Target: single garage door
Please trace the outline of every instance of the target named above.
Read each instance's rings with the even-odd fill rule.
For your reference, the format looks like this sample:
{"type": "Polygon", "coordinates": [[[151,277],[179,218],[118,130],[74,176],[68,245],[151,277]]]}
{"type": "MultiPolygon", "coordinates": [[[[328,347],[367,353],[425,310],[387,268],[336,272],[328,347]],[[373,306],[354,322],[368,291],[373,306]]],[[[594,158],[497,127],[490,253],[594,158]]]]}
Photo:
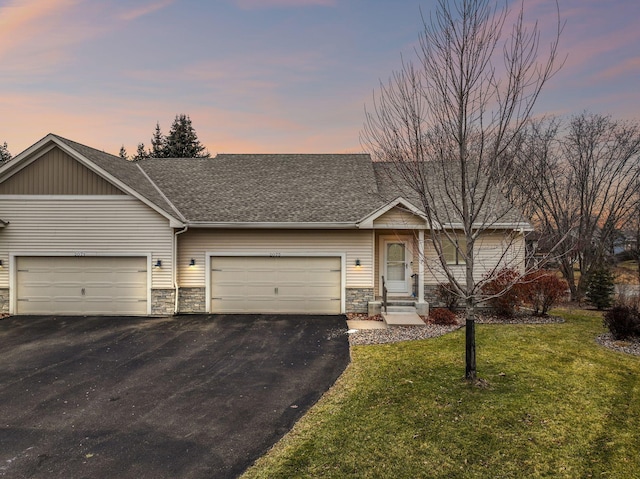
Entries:
{"type": "Polygon", "coordinates": [[[147,257],[92,257],[17,257],[17,314],[109,315],[147,315],[147,257]]]}
{"type": "Polygon", "coordinates": [[[341,259],[337,257],[211,257],[211,312],[218,313],[296,313],[319,314],[341,314],[341,259]]]}

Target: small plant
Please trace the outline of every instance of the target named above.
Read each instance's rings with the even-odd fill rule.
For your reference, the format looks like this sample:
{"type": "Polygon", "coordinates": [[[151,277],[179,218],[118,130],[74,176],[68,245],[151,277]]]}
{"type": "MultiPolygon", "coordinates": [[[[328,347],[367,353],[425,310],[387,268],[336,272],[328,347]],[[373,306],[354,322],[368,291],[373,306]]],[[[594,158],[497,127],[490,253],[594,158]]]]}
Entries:
{"type": "Polygon", "coordinates": [[[615,288],[613,275],[609,269],[603,267],[594,271],[590,279],[586,293],[587,299],[599,310],[607,308],[611,306],[613,302],[613,295],[615,288]]]}
{"type": "Polygon", "coordinates": [[[429,317],[429,321],[431,324],[444,325],[457,325],[457,320],[456,315],[448,309],[444,308],[436,308],[431,311],[429,317]]]}
{"type": "Polygon", "coordinates": [[[504,268],[490,277],[485,277],[486,282],[482,285],[481,290],[483,294],[487,299],[488,304],[500,315],[509,317],[514,315],[519,308],[521,303],[520,293],[518,283],[520,275],[515,269],[508,268],[504,268]]]}
{"type": "Polygon", "coordinates": [[[617,304],[603,315],[603,325],[609,330],[614,339],[618,340],[633,337],[640,337],[640,311],[637,305],[634,306],[621,304],[617,304]]]}
{"type": "Polygon", "coordinates": [[[449,283],[441,283],[437,285],[436,293],[437,297],[444,303],[446,308],[450,311],[454,311],[456,309],[459,297],[455,292],[452,285],[449,283]]]}
{"type": "Polygon", "coordinates": [[[526,275],[517,287],[523,300],[531,305],[534,310],[534,314],[540,316],[546,315],[551,307],[557,303],[565,294],[568,287],[566,281],[562,280],[552,273],[544,270],[537,270],[531,272],[526,275]]]}

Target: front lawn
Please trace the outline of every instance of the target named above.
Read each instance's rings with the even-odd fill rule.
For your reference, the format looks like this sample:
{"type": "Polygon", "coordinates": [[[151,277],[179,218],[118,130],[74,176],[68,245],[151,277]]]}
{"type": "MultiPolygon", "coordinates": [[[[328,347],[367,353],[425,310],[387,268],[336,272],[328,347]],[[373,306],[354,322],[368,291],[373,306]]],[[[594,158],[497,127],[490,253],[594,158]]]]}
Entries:
{"type": "Polygon", "coordinates": [[[540,325],[477,325],[478,374],[487,382],[475,387],[464,381],[464,329],[438,338],[385,345],[352,347],[352,362],[336,385],[295,427],[277,446],[242,477],[247,478],[351,477],[364,478],[478,478],[585,477],[629,478],[640,477],[640,358],[604,349],[593,341],[603,331],[600,313],[577,311],[562,313],[567,323],[540,325]]]}

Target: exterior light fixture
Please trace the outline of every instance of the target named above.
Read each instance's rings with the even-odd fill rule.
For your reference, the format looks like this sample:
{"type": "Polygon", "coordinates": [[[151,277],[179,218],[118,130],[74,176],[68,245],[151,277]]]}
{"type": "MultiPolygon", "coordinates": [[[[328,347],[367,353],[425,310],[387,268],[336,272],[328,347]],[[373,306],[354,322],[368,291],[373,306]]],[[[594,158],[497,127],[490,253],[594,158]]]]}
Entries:
{"type": "Polygon", "coordinates": [[[154,267],[159,268],[163,267],[162,266],[162,261],[159,259],[158,259],[155,264],[154,267]]]}
{"type": "Polygon", "coordinates": [[[361,267],[361,263],[360,259],[356,259],[355,264],[356,267],[361,267]]]}
{"type": "Polygon", "coordinates": [[[4,260],[0,259],[0,268],[4,267],[3,266],[3,261],[4,260]]]}
{"type": "Polygon", "coordinates": [[[190,268],[191,267],[195,266],[196,262],[194,258],[191,258],[189,264],[190,268]]]}

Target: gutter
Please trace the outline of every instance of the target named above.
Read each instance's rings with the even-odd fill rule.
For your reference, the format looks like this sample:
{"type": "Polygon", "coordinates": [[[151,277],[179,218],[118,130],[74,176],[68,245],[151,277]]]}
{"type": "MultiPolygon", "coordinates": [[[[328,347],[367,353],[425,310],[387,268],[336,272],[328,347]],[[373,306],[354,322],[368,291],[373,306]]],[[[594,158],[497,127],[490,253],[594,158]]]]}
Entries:
{"type": "Polygon", "coordinates": [[[190,226],[185,225],[183,229],[174,233],[173,240],[173,250],[172,254],[173,258],[173,272],[172,276],[175,293],[174,304],[174,315],[179,313],[179,285],[177,279],[178,262],[177,261],[177,247],[178,235],[187,232],[190,226]]]}

